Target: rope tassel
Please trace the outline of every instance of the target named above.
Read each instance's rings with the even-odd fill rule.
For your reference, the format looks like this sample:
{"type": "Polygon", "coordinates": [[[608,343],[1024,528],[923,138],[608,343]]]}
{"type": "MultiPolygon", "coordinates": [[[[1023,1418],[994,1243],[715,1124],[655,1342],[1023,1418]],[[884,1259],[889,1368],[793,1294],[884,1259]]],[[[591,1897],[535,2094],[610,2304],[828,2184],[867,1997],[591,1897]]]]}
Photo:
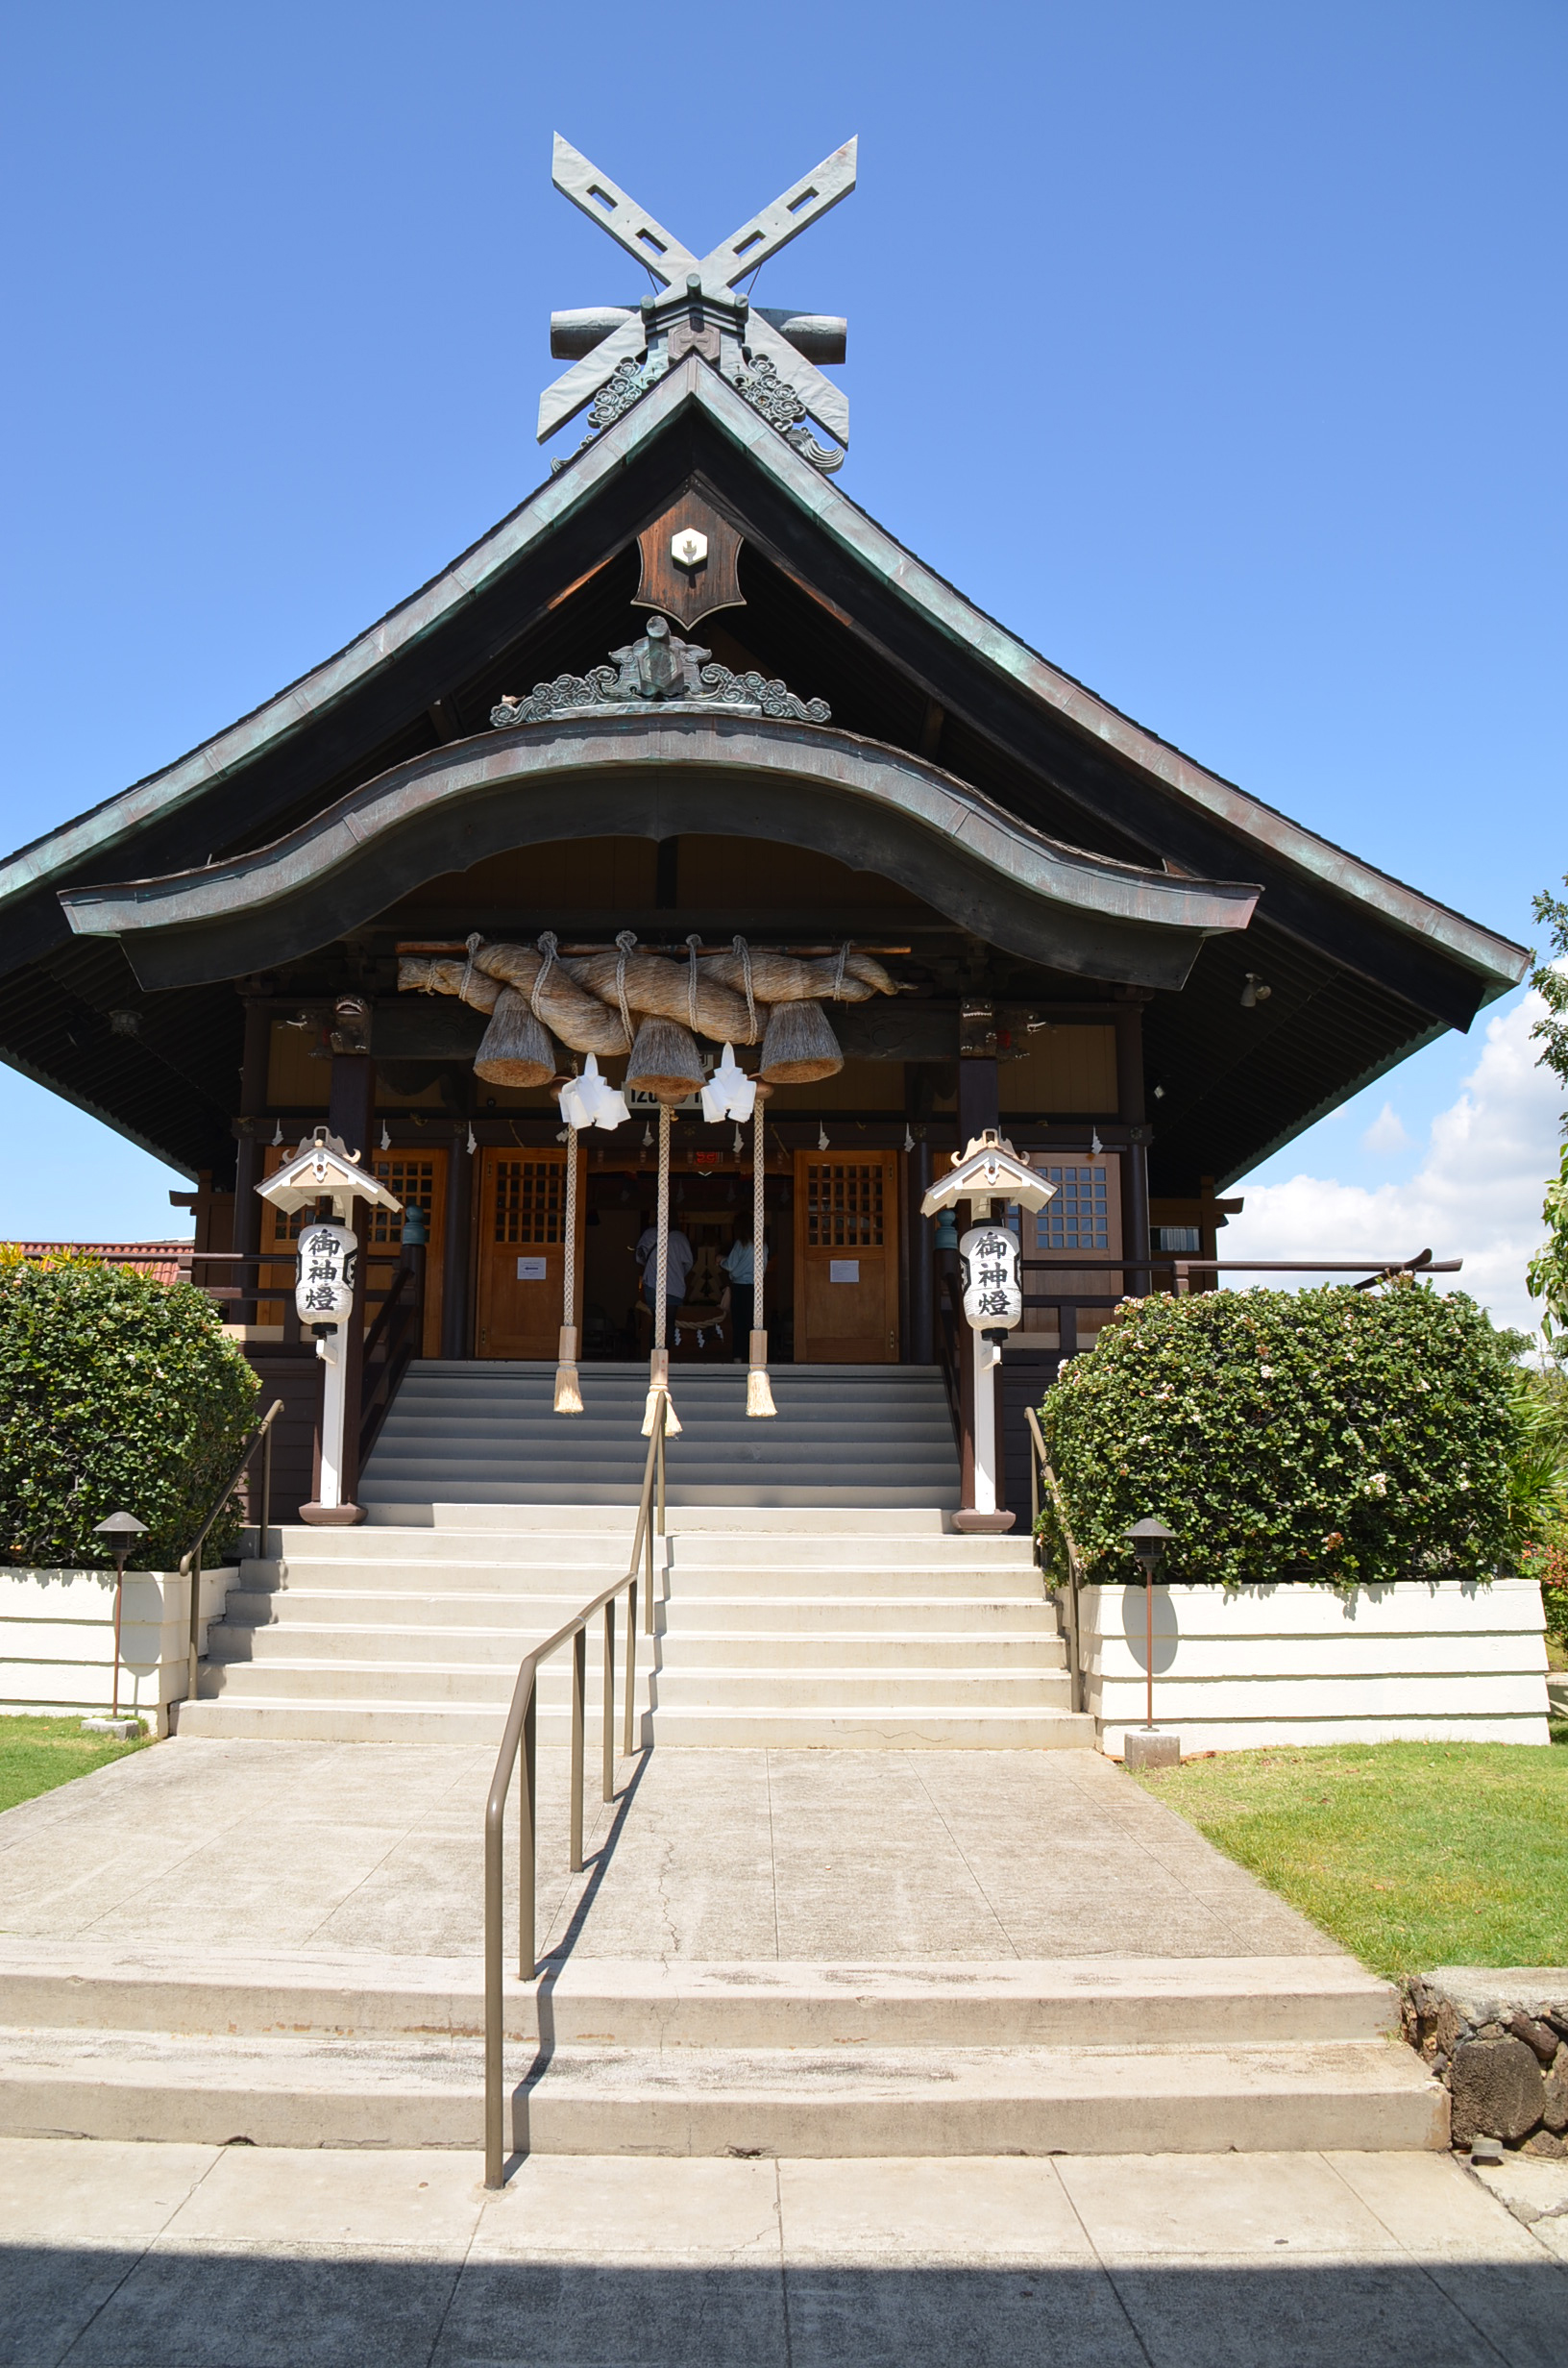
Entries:
{"type": "Polygon", "coordinates": [[[765,1089],[759,1085],[754,1111],[752,1256],[753,1260],[752,1322],[749,1337],[746,1416],[753,1419],[777,1417],[768,1370],[768,1338],[765,1326],[764,1296],[765,1243],[765,1089]]]}

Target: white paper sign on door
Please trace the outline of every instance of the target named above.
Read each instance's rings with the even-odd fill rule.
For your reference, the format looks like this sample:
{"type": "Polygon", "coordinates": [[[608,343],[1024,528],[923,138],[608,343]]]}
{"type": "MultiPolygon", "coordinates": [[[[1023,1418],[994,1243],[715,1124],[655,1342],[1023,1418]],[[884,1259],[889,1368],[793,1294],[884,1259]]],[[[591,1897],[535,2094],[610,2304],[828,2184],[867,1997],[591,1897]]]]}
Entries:
{"type": "Polygon", "coordinates": [[[516,1278],[520,1281],[543,1281],[547,1279],[547,1260],[543,1257],[518,1257],[516,1264],[516,1278]]]}
{"type": "Polygon", "coordinates": [[[860,1263],[858,1259],[832,1259],[829,1263],[829,1283],[858,1284],[860,1277],[860,1263]]]}

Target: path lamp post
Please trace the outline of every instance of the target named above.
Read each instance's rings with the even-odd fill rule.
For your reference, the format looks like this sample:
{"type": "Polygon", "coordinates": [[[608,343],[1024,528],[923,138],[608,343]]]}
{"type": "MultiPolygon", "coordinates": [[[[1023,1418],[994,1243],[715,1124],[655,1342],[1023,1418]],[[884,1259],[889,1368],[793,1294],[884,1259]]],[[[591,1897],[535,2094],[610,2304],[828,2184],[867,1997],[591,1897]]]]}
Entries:
{"type": "Polygon", "coordinates": [[[1176,1534],[1155,1517],[1145,1517],[1123,1532],[1143,1572],[1145,1602],[1146,1657],[1146,1717],[1142,1730],[1128,1730],[1124,1739],[1124,1758],[1127,1764],[1146,1766],[1174,1765],[1180,1763],[1180,1735],[1156,1728],[1153,1715],[1153,1589],[1160,1563],[1168,1544],[1174,1542],[1176,1534]]]}
{"type": "Polygon", "coordinates": [[[147,1534],[147,1525],[127,1511],[120,1510],[95,1525],[95,1533],[109,1541],[114,1553],[116,1569],[113,1628],[114,1646],[111,1718],[118,1719],[118,1680],[119,1676],[123,1583],[126,1562],[135,1538],[147,1534]]]}

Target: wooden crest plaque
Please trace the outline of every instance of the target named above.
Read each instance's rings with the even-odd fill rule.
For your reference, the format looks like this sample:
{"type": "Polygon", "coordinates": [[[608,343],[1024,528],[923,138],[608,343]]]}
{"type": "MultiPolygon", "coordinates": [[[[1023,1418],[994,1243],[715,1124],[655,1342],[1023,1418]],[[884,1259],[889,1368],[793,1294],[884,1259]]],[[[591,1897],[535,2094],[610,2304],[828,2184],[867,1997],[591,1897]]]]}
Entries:
{"type": "Polygon", "coordinates": [[[738,583],[737,564],[743,539],[739,531],[703,494],[692,487],[640,535],[641,580],[633,605],[656,609],[686,629],[717,610],[747,604],[738,583]]]}

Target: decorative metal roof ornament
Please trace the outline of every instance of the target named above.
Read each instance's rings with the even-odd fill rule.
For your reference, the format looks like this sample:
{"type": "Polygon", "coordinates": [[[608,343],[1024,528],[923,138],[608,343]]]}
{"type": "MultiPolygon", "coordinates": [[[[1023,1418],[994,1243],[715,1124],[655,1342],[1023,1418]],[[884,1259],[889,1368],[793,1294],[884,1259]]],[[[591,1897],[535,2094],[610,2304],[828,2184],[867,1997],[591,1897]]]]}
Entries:
{"type": "Polygon", "coordinates": [[[636,308],[607,307],[551,315],[551,351],[573,363],[541,396],[537,434],[541,443],[588,405],[595,432],[610,425],[674,363],[692,353],[710,362],[810,463],[828,474],[842,465],[845,450],[820,445],[801,424],[810,416],[843,448],[848,441],[848,401],[815,364],[843,359],[847,327],[842,319],[754,308],[737,288],[781,249],[851,192],[855,185],[857,140],[852,139],[700,259],[558,135],[554,136],[553,185],[648,271],[657,289],[636,308]]]}
{"type": "Polygon", "coordinates": [[[686,712],[722,710],[825,725],[830,719],[830,707],[821,698],[803,702],[778,678],[768,679],[755,670],[740,675],[713,662],[708,649],[683,639],[661,615],[649,617],[647,632],[638,641],[611,653],[611,663],[593,667],[583,676],[565,674],[535,686],[527,697],[503,697],[490,714],[496,728],[539,721],[567,712],[614,713],[638,704],[662,703],[686,712]]]}
{"type": "Polygon", "coordinates": [[[821,447],[802,424],[807,416],[807,407],[791,382],[780,377],[773,362],[764,355],[751,359],[735,380],[737,388],[751,407],[810,462],[825,474],[833,474],[844,464],[845,452],[821,447]]]}

